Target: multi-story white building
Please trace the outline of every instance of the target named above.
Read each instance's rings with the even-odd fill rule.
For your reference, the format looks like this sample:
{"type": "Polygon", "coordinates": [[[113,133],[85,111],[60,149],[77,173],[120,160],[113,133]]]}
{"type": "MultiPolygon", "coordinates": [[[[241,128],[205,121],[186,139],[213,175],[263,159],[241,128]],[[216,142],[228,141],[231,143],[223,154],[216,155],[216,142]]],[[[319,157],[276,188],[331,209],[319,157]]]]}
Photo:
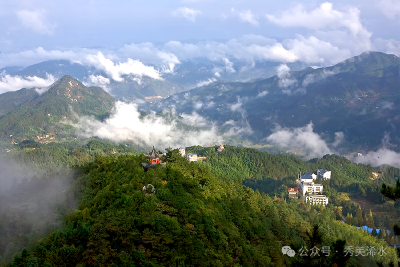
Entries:
{"type": "Polygon", "coordinates": [[[331,171],[329,171],[322,169],[318,169],[317,173],[317,177],[321,179],[330,179],[331,177],[331,171]]]}
{"type": "Polygon", "coordinates": [[[303,196],[307,194],[321,194],[323,191],[323,185],[321,184],[314,184],[314,182],[300,182],[299,186],[300,192],[301,192],[303,196]]]}
{"type": "Polygon", "coordinates": [[[190,162],[195,161],[199,160],[198,159],[197,154],[188,153],[186,156],[188,161],[190,162]]]}
{"type": "Polygon", "coordinates": [[[312,205],[321,205],[326,206],[328,203],[328,197],[327,197],[324,195],[316,195],[310,194],[312,195],[307,195],[303,197],[303,198],[307,204],[308,202],[312,205]]]}
{"type": "Polygon", "coordinates": [[[179,150],[179,152],[183,158],[185,155],[185,148],[184,147],[180,147],[179,150]]]}

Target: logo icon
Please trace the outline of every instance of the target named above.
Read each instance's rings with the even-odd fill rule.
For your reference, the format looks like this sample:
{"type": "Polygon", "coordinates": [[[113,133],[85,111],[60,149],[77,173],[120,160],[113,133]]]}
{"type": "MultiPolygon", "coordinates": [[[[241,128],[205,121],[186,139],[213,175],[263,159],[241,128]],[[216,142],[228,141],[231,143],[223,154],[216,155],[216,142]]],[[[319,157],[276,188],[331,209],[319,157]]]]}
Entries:
{"type": "Polygon", "coordinates": [[[283,246],[282,248],[282,252],[285,256],[286,255],[290,257],[294,257],[296,253],[295,252],[290,246],[283,246]]]}

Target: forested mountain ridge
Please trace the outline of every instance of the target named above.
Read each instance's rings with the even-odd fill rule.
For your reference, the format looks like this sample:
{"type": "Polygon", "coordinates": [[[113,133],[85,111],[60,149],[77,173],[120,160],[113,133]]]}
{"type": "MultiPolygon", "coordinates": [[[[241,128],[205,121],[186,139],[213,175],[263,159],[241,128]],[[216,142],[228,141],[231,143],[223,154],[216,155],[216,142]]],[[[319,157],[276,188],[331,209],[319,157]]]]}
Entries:
{"type": "Polygon", "coordinates": [[[29,102],[38,97],[40,95],[33,89],[28,89],[24,88],[19,90],[11,92],[7,92],[2,94],[0,94],[0,118],[2,117],[17,107],[29,102]]]}
{"type": "Polygon", "coordinates": [[[314,125],[314,130],[329,142],[333,142],[336,132],[343,132],[345,137],[342,147],[347,147],[351,150],[366,150],[375,149],[381,145],[385,134],[390,136],[392,146],[396,151],[400,146],[400,129],[396,126],[400,121],[400,60],[397,56],[370,51],[330,67],[317,69],[309,68],[299,71],[290,71],[284,68],[279,75],[261,81],[250,83],[229,83],[217,82],[183,93],[179,93],[151,106],[151,108],[162,109],[167,107],[174,106],[178,112],[190,113],[195,111],[213,121],[223,123],[230,120],[240,121],[246,119],[254,132],[252,139],[258,142],[272,133],[276,125],[284,127],[302,127],[312,121],[314,125]]]}
{"type": "Polygon", "coordinates": [[[315,172],[319,169],[331,170],[332,178],[328,180],[320,180],[316,182],[324,185],[323,194],[327,196],[331,207],[336,207],[334,211],[338,219],[343,220],[346,216],[351,214],[354,218],[350,225],[359,226],[366,225],[365,220],[371,210],[376,215],[373,220],[376,228],[383,228],[391,230],[394,223],[399,223],[400,210],[398,204],[383,197],[380,190],[383,183],[393,185],[400,177],[400,169],[384,165],[377,168],[367,165],[354,163],[342,156],[334,155],[326,155],[319,159],[315,158],[308,161],[304,161],[293,155],[274,155],[254,149],[228,146],[221,152],[217,152],[217,147],[206,147],[196,146],[186,148],[187,153],[195,153],[208,158],[199,163],[207,168],[215,175],[222,176],[229,180],[242,179],[244,185],[268,194],[283,198],[288,196],[287,189],[291,187],[298,187],[296,180],[298,176],[307,172],[315,172]],[[357,218],[358,208],[362,208],[362,216],[357,218]]]}
{"type": "Polygon", "coordinates": [[[60,137],[73,134],[71,131],[71,126],[61,123],[63,121],[75,122],[76,116],[93,115],[99,118],[106,115],[111,109],[115,101],[114,98],[99,87],[87,87],[77,80],[67,75],[54,83],[48,90],[40,96],[14,109],[0,119],[0,137],[5,138],[22,139],[40,136],[51,135],[55,137],[60,137]]]}
{"type": "Polygon", "coordinates": [[[282,254],[281,249],[283,245],[290,245],[296,252],[302,247],[338,245],[337,238],[345,239],[348,246],[373,246],[387,249],[385,257],[378,256],[349,257],[344,259],[352,266],[374,266],[375,261],[390,263],[397,260],[395,251],[383,242],[370,235],[335,220],[335,216],[330,208],[308,207],[295,201],[277,201],[268,196],[241,185],[240,180],[230,181],[214,175],[206,168],[196,163],[189,163],[174,150],[167,153],[167,165],[145,172],[140,163],[146,160],[144,156],[99,157],[93,162],[79,168],[80,174],[75,183],[73,191],[79,200],[78,209],[68,216],[64,227],[47,236],[33,249],[25,250],[15,256],[12,266],[25,266],[31,264],[50,266],[102,265],[109,266],[169,266],[173,265],[208,266],[328,266],[339,260],[337,255],[303,258],[299,256],[292,258],[282,254]],[[145,195],[142,191],[142,187],[148,184],[154,185],[156,190],[154,195],[145,195]],[[312,227],[319,224],[319,230],[315,233],[312,227]]]}

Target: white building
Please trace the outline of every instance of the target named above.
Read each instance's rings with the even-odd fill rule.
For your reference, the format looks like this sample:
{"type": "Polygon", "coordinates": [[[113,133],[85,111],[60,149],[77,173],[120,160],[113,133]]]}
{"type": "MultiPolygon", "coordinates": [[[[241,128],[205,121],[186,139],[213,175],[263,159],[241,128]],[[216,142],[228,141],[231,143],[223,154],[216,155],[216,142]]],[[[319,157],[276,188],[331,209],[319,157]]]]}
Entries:
{"type": "Polygon", "coordinates": [[[185,148],[184,147],[180,147],[179,150],[179,152],[183,158],[185,155],[185,148]]]}
{"type": "Polygon", "coordinates": [[[328,197],[327,197],[324,195],[307,195],[303,197],[303,198],[307,204],[308,202],[312,205],[321,205],[326,206],[328,203],[328,197]]]}
{"type": "Polygon", "coordinates": [[[305,175],[300,176],[299,181],[300,179],[300,183],[303,182],[311,182],[316,179],[317,179],[317,175],[313,174],[315,173],[308,172],[304,174],[305,175]]]}
{"type": "Polygon", "coordinates": [[[314,184],[314,182],[300,182],[299,186],[300,192],[301,192],[303,196],[307,194],[305,193],[312,194],[321,194],[323,191],[323,185],[321,184],[314,184]]]}
{"type": "Polygon", "coordinates": [[[198,159],[197,154],[188,153],[186,156],[188,161],[190,162],[195,161],[199,160],[198,159]]]}
{"type": "Polygon", "coordinates": [[[318,169],[317,173],[317,177],[321,179],[331,179],[331,171],[329,171],[322,169],[318,169]]]}

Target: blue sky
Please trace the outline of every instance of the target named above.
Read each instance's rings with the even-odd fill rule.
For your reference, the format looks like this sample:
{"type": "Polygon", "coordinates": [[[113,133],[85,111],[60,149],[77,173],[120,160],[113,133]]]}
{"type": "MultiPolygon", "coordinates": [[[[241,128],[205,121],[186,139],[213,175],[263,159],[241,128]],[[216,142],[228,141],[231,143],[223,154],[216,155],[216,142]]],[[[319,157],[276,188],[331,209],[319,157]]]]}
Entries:
{"type": "Polygon", "coordinates": [[[51,59],[67,59],[87,64],[87,56],[102,54],[114,63],[125,62],[129,59],[138,60],[146,64],[164,65],[169,66],[194,57],[207,57],[213,60],[223,60],[223,58],[233,58],[250,62],[269,60],[285,63],[299,61],[312,65],[331,65],[350,57],[369,50],[400,54],[400,41],[398,34],[400,23],[400,1],[390,0],[373,1],[369,0],[341,1],[269,1],[239,0],[223,1],[201,0],[161,1],[124,0],[120,1],[94,0],[60,0],[56,1],[34,0],[0,1],[0,67],[15,65],[23,66],[51,59]]]}

